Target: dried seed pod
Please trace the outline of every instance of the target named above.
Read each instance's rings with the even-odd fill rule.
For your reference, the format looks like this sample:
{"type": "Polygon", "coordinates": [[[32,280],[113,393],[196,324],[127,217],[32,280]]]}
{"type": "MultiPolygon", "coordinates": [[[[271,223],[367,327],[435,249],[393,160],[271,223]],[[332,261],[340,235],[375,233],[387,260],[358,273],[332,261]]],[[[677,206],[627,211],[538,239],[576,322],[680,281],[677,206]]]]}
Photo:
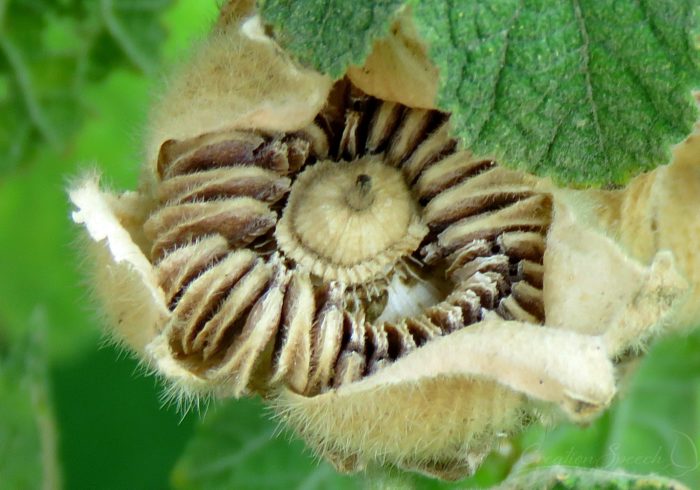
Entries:
{"type": "Polygon", "coordinates": [[[171,314],[162,331],[177,362],[226,393],[267,392],[279,385],[291,386],[307,397],[363,378],[412,351],[425,341],[422,328],[414,336],[415,324],[427,325],[434,337],[447,335],[480,321],[491,313],[506,319],[542,323],[545,318],[541,284],[523,275],[525,254],[530,263],[542,264],[544,238],[552,216],[549,194],[535,191],[524,175],[502,169],[492,162],[474,162],[470,153],[460,150],[448,134],[449,116],[436,110],[415,109],[368,96],[345,80],[335,85],[327,104],[310,125],[291,132],[229,131],[185,141],[168,140],[160,150],[154,187],[157,203],[142,227],[151,244],[150,256],[171,314]]]}
{"type": "MultiPolygon", "coordinates": [[[[226,7],[219,27],[190,69],[174,82],[155,116],[142,190],[117,196],[99,191],[95,176],[71,191],[75,222],[84,223],[95,244],[97,290],[120,338],[184,394],[213,393],[222,397],[260,393],[311,446],[347,472],[371,462],[390,463],[449,479],[471,472],[497,441],[551,405],[574,420],[587,420],[606,407],[615,393],[613,360],[658,330],[685,288],[669,253],[649,253],[647,267],[626,255],[619,245],[582,219],[579,195],[503,168],[489,158],[475,157],[450,136],[449,115],[434,108],[430,100],[401,92],[401,85],[378,69],[357,71],[332,85],[327,78],[297,66],[263,32],[249,2],[226,7]]],[[[404,18],[370,59],[374,68],[398,49],[401,69],[426,62],[422,49],[405,49],[412,31],[404,18]]]]}

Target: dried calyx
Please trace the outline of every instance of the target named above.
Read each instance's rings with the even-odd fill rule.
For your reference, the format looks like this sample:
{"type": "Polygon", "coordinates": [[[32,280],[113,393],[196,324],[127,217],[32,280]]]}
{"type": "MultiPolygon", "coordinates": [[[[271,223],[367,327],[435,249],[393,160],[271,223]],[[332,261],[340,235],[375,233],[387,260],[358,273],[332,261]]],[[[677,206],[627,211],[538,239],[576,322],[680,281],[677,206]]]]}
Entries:
{"type": "Polygon", "coordinates": [[[307,396],[363,378],[434,338],[449,334],[490,317],[536,323],[545,321],[542,297],[544,237],[551,219],[551,197],[535,190],[525,175],[503,169],[490,160],[476,160],[450,136],[448,115],[435,110],[414,109],[368,96],[344,80],[335,85],[327,104],[310,126],[288,133],[249,131],[224,132],[187,141],[169,141],[162,147],[158,163],[158,207],[143,227],[152,244],[150,255],[172,314],[165,329],[174,357],[189,370],[206,379],[231,380],[227,390],[239,394],[251,391],[266,392],[280,382],[307,396]]]}

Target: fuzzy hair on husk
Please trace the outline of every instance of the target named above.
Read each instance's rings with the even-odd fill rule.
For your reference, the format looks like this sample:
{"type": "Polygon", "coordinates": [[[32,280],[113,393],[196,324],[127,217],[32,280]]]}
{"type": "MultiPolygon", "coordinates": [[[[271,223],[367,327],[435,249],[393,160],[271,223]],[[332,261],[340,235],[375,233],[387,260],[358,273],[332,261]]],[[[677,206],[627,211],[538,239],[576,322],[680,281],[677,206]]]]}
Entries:
{"type": "MultiPolygon", "coordinates": [[[[144,178],[139,191],[119,194],[101,189],[98,175],[89,174],[72,185],[69,194],[75,208],[72,219],[86,229],[89,259],[94,265],[93,288],[115,338],[141,358],[148,369],[165,379],[170,396],[189,401],[211,396],[227,397],[258,393],[269,403],[280,420],[341,471],[358,471],[372,464],[388,464],[445,479],[457,479],[474,472],[492,448],[533,421],[566,419],[585,424],[608,408],[618,390],[619,358],[630,353],[639,356],[651,340],[667,331],[688,329],[700,315],[700,260],[697,253],[700,231],[700,132],[675,147],[672,163],[635,178],[627,187],[616,191],[574,190],[556,187],[551,182],[505,170],[492,175],[506,175],[552,205],[542,262],[534,265],[543,270],[543,324],[505,319],[492,311],[464,328],[438,336],[353,381],[308,388],[304,370],[315,369],[328,358],[315,353],[334,341],[330,335],[316,335],[317,345],[299,333],[283,368],[276,368],[274,331],[261,333],[245,322],[250,357],[235,358],[240,370],[222,371],[190,354],[187,335],[193,332],[174,320],[180,293],[166,300],[166,289],[157,277],[164,261],[194,249],[191,261],[204,264],[202,272],[186,279],[202,284],[219,259],[197,252],[199,246],[229,247],[220,230],[153,252],[153,229],[166,228],[176,203],[158,201],[164,173],[163,155],[174,148],[186,155],[222,142],[263,141],[273,153],[311,127],[333,96],[334,80],[299,64],[265,33],[251,1],[227,2],[211,35],[175,73],[155,106],[145,144],[144,178]]],[[[410,21],[410,10],[402,10],[386,37],[377,41],[364,67],[350,67],[347,77],[358,91],[391,104],[403,104],[418,120],[435,107],[439,75],[410,21]]],[[[281,312],[296,269],[287,267],[277,250],[250,260],[276,288],[250,301],[250,312],[272,325],[282,315],[269,312],[273,303],[281,312]]],[[[270,222],[283,206],[271,210],[249,197],[235,201],[243,210],[264,210],[270,222]]],[[[199,196],[186,204],[191,213],[211,203],[225,208],[225,200],[215,195],[211,202],[199,196]]],[[[345,312],[330,308],[316,313],[330,324],[345,312]]],[[[314,147],[310,140],[294,140],[296,149],[314,147]]],[[[282,187],[295,185],[285,174],[276,181],[282,187]]],[[[220,286],[212,296],[225,296],[233,287],[220,286]]],[[[216,315],[218,307],[202,308],[203,317],[216,315]]],[[[312,282],[307,273],[299,282],[308,291],[312,282]]],[[[314,305],[310,292],[300,304],[314,305]]],[[[262,251],[274,239],[258,242],[262,251]]],[[[215,303],[209,296],[196,305],[215,303]]],[[[308,324],[316,333],[321,321],[308,324]]]]}

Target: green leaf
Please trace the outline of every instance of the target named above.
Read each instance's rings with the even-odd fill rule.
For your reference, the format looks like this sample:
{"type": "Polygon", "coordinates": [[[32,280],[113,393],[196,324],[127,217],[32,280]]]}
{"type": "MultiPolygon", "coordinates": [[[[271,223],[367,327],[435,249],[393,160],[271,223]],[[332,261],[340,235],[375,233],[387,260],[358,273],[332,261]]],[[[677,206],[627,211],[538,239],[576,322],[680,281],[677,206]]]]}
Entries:
{"type": "Polygon", "coordinates": [[[163,389],[151,376],[136,375],[145,371],[144,367],[137,365],[136,361],[113,347],[99,349],[95,341],[92,346],[69,360],[54,364],[51,371],[56,419],[60,431],[59,446],[63,471],[65,490],[80,489],[121,490],[157,490],[169,488],[167,484],[170,471],[192,435],[197,414],[182,415],[174,406],[163,407],[163,389]]]}
{"type": "Polygon", "coordinates": [[[0,2],[0,174],[10,171],[32,156],[36,147],[48,145],[57,150],[64,150],[69,138],[79,127],[84,113],[81,96],[86,84],[103,79],[114,67],[126,65],[152,75],[158,64],[158,48],[165,35],[158,16],[170,4],[170,0],[67,0],[60,2],[45,0],[0,2]]]}
{"type": "Polygon", "coordinates": [[[655,473],[679,480],[692,488],[700,488],[700,331],[691,336],[667,339],[656,345],[642,362],[629,385],[623,388],[620,398],[608,413],[589,427],[583,428],[570,425],[560,426],[550,431],[534,429],[527,434],[531,457],[538,459],[542,465],[561,465],[600,468],[607,470],[622,469],[637,473],[655,473]]]}
{"type": "MultiPolygon", "coordinates": [[[[455,133],[477,154],[497,158],[502,164],[572,184],[622,184],[638,173],[668,162],[671,145],[685,138],[698,116],[690,90],[700,88],[700,73],[695,35],[698,1],[570,0],[565,2],[508,0],[481,2],[474,0],[462,1],[409,1],[418,31],[429,47],[430,56],[441,72],[438,106],[451,113],[455,133]]],[[[384,33],[386,24],[396,10],[397,2],[376,3],[370,10],[365,3],[303,0],[292,2],[267,1],[263,13],[284,46],[313,66],[338,78],[350,63],[362,63],[375,37],[384,33]]]]}
{"type": "MultiPolygon", "coordinates": [[[[159,14],[172,4],[172,0],[99,0],[99,12],[94,14],[100,18],[104,30],[102,34],[112,40],[124,59],[148,75],[154,75],[158,66],[159,46],[165,37],[165,33],[159,21],[159,14]]],[[[102,43],[98,45],[103,47],[109,43],[102,43]]]]}
{"type": "Polygon", "coordinates": [[[421,490],[442,490],[472,488],[485,488],[504,479],[520,452],[518,448],[509,455],[492,454],[473,477],[457,482],[445,482],[390,467],[371,466],[366,473],[348,476],[338,474],[327,462],[313,458],[308,448],[300,440],[291,440],[277,423],[269,419],[268,409],[258,400],[245,399],[228,401],[210,409],[172,473],[171,482],[176,490],[278,489],[277,488],[310,490],[314,489],[421,490]]]}
{"type": "Polygon", "coordinates": [[[638,475],[620,471],[611,471],[565,467],[551,467],[523,473],[513,476],[498,486],[499,490],[516,490],[528,488],[536,488],[542,490],[567,490],[590,489],[619,490],[687,490],[683,485],[676,481],[656,475],[638,475]]]}
{"type": "Polygon", "coordinates": [[[315,461],[299,441],[290,441],[288,437],[279,434],[276,423],[268,419],[264,406],[257,400],[246,399],[233,401],[211,409],[174,469],[171,480],[174,487],[179,490],[200,489],[214,490],[279,489],[353,489],[358,487],[352,479],[341,476],[328,464],[315,461]]]}
{"type": "MultiPolygon", "coordinates": [[[[5,100],[18,106],[7,111],[2,110],[2,85],[0,81],[0,177],[3,187],[0,197],[0,228],[14,232],[0,234],[0,270],[6,271],[5,281],[0,281],[0,320],[10,332],[21,334],[26,328],[27,318],[38,305],[44,308],[52,328],[49,332],[49,355],[52,360],[69,357],[87,345],[93,345],[101,323],[93,313],[98,305],[87,300],[89,287],[85,287],[86,274],[83,270],[77,227],[69,220],[71,211],[65,190],[69,178],[75,178],[91,167],[99,167],[105,186],[123,189],[135,187],[140,165],[142,136],[150,99],[157,85],[133,64],[108,35],[99,35],[103,30],[99,2],[13,2],[15,20],[28,23],[26,36],[40,36],[34,30],[44,8],[57,9],[46,20],[41,36],[41,46],[51,46],[51,51],[36,56],[36,63],[43,56],[48,64],[54,60],[58,67],[64,67],[77,78],[69,84],[62,78],[40,79],[43,87],[38,94],[64,94],[71,106],[64,117],[57,117],[55,124],[62,132],[56,148],[44,143],[34,124],[28,118],[22,101],[10,93],[5,100]],[[9,133],[16,132],[15,122],[28,128],[26,141],[32,145],[14,156],[26,164],[21,170],[10,171],[17,162],[3,158],[3,135],[7,134],[10,141],[20,140],[9,133]],[[80,76],[61,53],[73,53],[76,44],[85,52],[80,76]],[[86,29],[89,22],[97,22],[92,38],[81,30],[73,37],[74,29],[86,29]]],[[[113,3],[117,19],[140,13],[152,24],[151,29],[161,36],[160,21],[156,16],[166,3],[162,1],[122,1],[113,3]]],[[[189,22],[202,21],[202,17],[186,16],[192,8],[169,9],[189,22]]],[[[38,108],[55,111],[57,102],[52,98],[41,98],[38,108]]],[[[7,72],[7,93],[13,90],[13,76],[7,72]]],[[[145,46],[148,56],[155,56],[155,45],[145,46]]],[[[152,68],[159,64],[154,58],[152,68]]]]}
{"type": "Polygon", "coordinates": [[[22,171],[12,172],[2,178],[3,188],[0,194],[0,229],[13,231],[0,234],[0,268],[4,273],[4,280],[0,280],[0,322],[13,334],[20,336],[26,331],[28,319],[37,306],[45,311],[50,325],[48,346],[50,359],[69,357],[86,346],[93,346],[102,324],[94,313],[98,305],[88,300],[90,288],[85,284],[88,275],[84,267],[78,227],[70,221],[71,209],[65,191],[68,176],[77,176],[88,168],[98,165],[105,185],[120,188],[132,188],[136,185],[139,167],[138,130],[144,123],[150,85],[144,78],[131,70],[115,69],[101,83],[87,83],[81,94],[81,103],[88,111],[88,121],[74,137],[70,153],[57,152],[45,146],[36,149],[34,156],[22,171]]]}
{"type": "Polygon", "coordinates": [[[680,141],[690,130],[698,115],[690,92],[700,84],[700,74],[694,36],[697,1],[570,0],[565,2],[502,0],[498,2],[464,2],[450,8],[451,3],[418,2],[415,7],[415,19],[442,74],[439,104],[453,113],[454,126],[466,145],[477,153],[494,155],[504,164],[569,183],[623,183],[636,174],[668,161],[670,145],[680,141]]]}
{"type": "MultiPolygon", "coordinates": [[[[46,320],[43,311],[37,309],[31,320],[31,328],[20,342],[14,342],[8,345],[0,337],[0,398],[2,405],[0,412],[0,480],[3,488],[42,488],[46,490],[60,488],[60,476],[56,451],[56,437],[55,424],[50,400],[46,358],[46,320]]],[[[0,336],[4,333],[0,328],[0,336]]]]}
{"type": "Polygon", "coordinates": [[[403,0],[364,0],[351,2],[343,0],[266,0],[262,3],[261,12],[266,21],[272,25],[278,41],[296,55],[302,62],[336,78],[341,77],[350,64],[361,64],[370,52],[373,40],[387,33],[392,16],[404,2],[403,0]]]}

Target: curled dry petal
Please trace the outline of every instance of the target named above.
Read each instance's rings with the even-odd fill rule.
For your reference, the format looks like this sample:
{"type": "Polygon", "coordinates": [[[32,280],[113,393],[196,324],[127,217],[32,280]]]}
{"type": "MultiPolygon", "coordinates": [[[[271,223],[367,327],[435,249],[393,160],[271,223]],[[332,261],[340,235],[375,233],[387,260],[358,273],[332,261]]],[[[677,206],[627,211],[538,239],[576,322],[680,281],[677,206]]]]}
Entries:
{"type": "Polygon", "coordinates": [[[76,208],[72,215],[73,221],[86,227],[90,239],[87,249],[91,256],[94,282],[93,287],[110,324],[114,327],[114,335],[140,354],[144,354],[145,347],[155,336],[169,315],[164,300],[163,292],[157,282],[152,264],[137,244],[138,238],[142,236],[139,225],[143,223],[143,213],[149,206],[137,193],[129,192],[117,196],[99,189],[99,179],[95,176],[89,176],[70,190],[69,195],[76,208]]]}
{"type": "MultiPolygon", "coordinates": [[[[96,289],[117,335],[184,394],[213,393],[220,396],[262,395],[307,442],[343,470],[355,470],[375,460],[454,479],[473,471],[498,440],[534,420],[547,406],[576,421],[588,420],[607,407],[615,393],[615,363],[622,354],[637,347],[672,321],[688,280],[695,286],[700,278],[696,257],[686,241],[672,238],[674,209],[689,210],[668,191],[674,178],[689,179],[687,194],[697,187],[697,160],[677,148],[675,165],[642,177],[625,192],[569,192],[474,156],[450,135],[450,116],[432,107],[436,77],[406,18],[399,18],[389,39],[378,43],[365,68],[351,68],[347,78],[333,83],[326,77],[296,65],[264,32],[248,1],[226,5],[217,29],[171,86],[154,114],[141,191],[118,196],[98,190],[97,178],[88,178],[70,191],[75,221],[86,226],[95,253],[96,289]],[[642,210],[656,209],[650,230],[643,229],[647,213],[633,226],[621,210],[633,196],[642,210]],[[425,90],[418,92],[397,75],[423,65],[425,90]]],[[[697,288],[690,311],[697,313],[697,288]]]]}
{"type": "Polygon", "coordinates": [[[386,461],[430,473],[455,472],[457,468],[467,471],[491,449],[498,436],[518,429],[523,423],[529,400],[545,401],[560,407],[574,420],[584,421],[608,405],[615,392],[613,369],[602,338],[515,322],[485,321],[476,326],[458,331],[430,343],[363,380],[314,397],[303,397],[286,390],[276,402],[282,418],[322,453],[339,465],[361,468],[369,461],[386,461]]]}

